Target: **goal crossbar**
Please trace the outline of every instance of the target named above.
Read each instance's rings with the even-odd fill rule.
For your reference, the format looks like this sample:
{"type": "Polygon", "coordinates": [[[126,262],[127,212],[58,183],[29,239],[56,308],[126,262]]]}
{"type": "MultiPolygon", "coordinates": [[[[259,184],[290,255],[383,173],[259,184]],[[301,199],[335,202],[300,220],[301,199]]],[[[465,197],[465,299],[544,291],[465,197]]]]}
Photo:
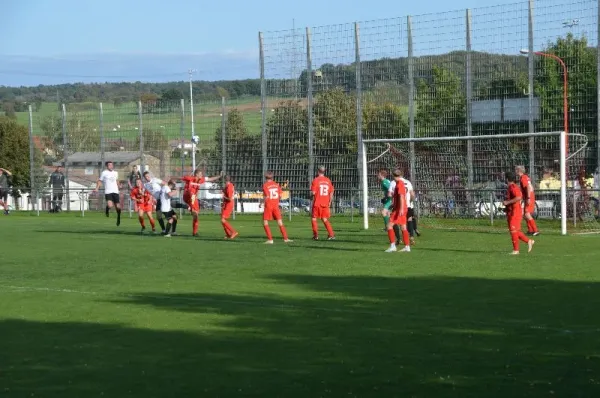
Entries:
{"type": "Polygon", "coordinates": [[[561,215],[561,235],[567,235],[567,157],[566,155],[568,134],[564,131],[556,131],[554,132],[520,133],[512,134],[479,135],[448,137],[426,137],[404,138],[378,139],[363,139],[361,147],[362,191],[363,198],[362,205],[364,230],[369,228],[368,188],[368,176],[367,145],[371,143],[408,143],[429,142],[452,141],[470,141],[481,140],[530,138],[559,136],[560,148],[559,162],[560,166],[560,181],[561,185],[560,189],[561,215]]]}

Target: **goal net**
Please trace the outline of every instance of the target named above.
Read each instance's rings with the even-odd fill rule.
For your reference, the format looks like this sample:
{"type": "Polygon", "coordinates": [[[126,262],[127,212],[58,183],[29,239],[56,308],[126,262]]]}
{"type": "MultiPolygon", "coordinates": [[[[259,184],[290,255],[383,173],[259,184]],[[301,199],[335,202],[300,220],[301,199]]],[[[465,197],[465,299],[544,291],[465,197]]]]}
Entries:
{"type": "Polygon", "coordinates": [[[562,132],[489,135],[466,137],[446,137],[364,140],[362,156],[363,196],[367,198],[363,203],[364,228],[369,228],[370,223],[383,227],[383,221],[380,214],[383,192],[377,177],[379,169],[386,169],[391,172],[394,168],[401,168],[412,183],[417,197],[414,206],[418,219],[419,229],[428,228],[467,229],[504,231],[506,227],[506,217],[502,203],[506,194],[505,172],[515,170],[516,165],[524,166],[532,181],[536,199],[534,216],[542,232],[569,233],[600,232],[597,201],[580,186],[577,176],[588,154],[587,137],[582,134],[566,134],[562,132]]]}

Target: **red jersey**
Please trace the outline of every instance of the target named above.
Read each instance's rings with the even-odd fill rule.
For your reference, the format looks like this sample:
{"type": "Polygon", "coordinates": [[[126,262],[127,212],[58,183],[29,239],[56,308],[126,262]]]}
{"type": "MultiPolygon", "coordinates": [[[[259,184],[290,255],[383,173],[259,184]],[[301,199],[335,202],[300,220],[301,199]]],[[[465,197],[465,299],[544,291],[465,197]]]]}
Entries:
{"type": "Polygon", "coordinates": [[[263,185],[263,190],[265,205],[265,209],[272,208],[279,208],[279,204],[282,194],[282,190],[280,185],[274,181],[270,180],[271,181],[266,181],[263,185]]]}
{"type": "Polygon", "coordinates": [[[311,187],[311,191],[314,197],[314,206],[323,207],[329,207],[330,205],[331,197],[334,191],[334,188],[329,178],[322,176],[317,176],[312,182],[311,187]]]}
{"type": "MultiPolygon", "coordinates": [[[[521,200],[507,206],[506,212],[508,218],[517,218],[523,216],[523,209],[521,204],[521,200]]],[[[515,183],[510,182],[508,186],[506,200],[512,200],[518,197],[522,198],[521,188],[515,183]]]]}
{"type": "Polygon", "coordinates": [[[188,192],[192,195],[196,195],[200,187],[197,185],[193,185],[194,183],[197,184],[203,184],[205,183],[205,179],[204,177],[198,178],[194,176],[185,176],[181,179],[185,184],[184,188],[184,192],[188,192]]]}
{"type": "Polygon", "coordinates": [[[531,181],[529,177],[525,174],[520,177],[520,188],[522,192],[522,197],[523,201],[527,201],[528,200],[531,202],[535,202],[535,197],[533,191],[529,195],[529,186],[531,185],[531,181]]]}
{"type": "Polygon", "coordinates": [[[407,206],[406,193],[407,193],[406,189],[406,185],[401,181],[397,182],[394,190],[393,199],[393,212],[397,213],[401,212],[406,215],[408,207],[407,206]]]}
{"type": "Polygon", "coordinates": [[[232,199],[229,201],[223,201],[226,203],[232,203],[234,194],[234,187],[233,183],[229,182],[228,181],[225,185],[225,186],[222,191],[223,197],[224,198],[226,197],[232,199]]]}
{"type": "Polygon", "coordinates": [[[146,205],[152,203],[153,197],[150,192],[144,189],[139,189],[138,187],[134,187],[131,191],[130,195],[132,200],[141,205],[146,205]]]}

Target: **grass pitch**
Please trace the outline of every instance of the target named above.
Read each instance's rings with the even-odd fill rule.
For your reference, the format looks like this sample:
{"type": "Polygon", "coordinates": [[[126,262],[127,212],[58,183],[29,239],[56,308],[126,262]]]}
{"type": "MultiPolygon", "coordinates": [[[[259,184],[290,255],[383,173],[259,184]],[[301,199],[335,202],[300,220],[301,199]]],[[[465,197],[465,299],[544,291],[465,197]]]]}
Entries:
{"type": "Polygon", "coordinates": [[[332,219],[338,241],[310,241],[310,221],[299,216],[287,223],[293,244],[283,245],[274,224],[275,246],[265,246],[259,216],[240,217],[232,224],[241,231],[238,241],[225,241],[216,216],[201,216],[201,238],[192,239],[190,217],[179,224],[180,237],[140,236],[137,220],[126,217],[118,230],[113,220],[89,212],[84,219],[73,214],[32,216],[16,214],[0,218],[0,396],[5,397],[379,397],[600,397],[600,247],[597,236],[573,237],[539,236],[533,254],[510,257],[510,238],[505,234],[424,230],[412,253],[386,254],[387,238],[376,221],[372,231],[360,231],[360,223],[341,218],[332,219]]]}

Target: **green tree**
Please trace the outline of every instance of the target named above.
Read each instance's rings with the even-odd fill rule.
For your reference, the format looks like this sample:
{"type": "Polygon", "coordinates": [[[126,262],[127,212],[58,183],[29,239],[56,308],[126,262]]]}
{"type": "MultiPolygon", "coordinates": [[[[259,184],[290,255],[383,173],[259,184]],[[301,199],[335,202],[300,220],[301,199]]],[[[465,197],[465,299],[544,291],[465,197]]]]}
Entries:
{"type": "MultiPolygon", "coordinates": [[[[11,183],[15,188],[28,187],[31,185],[30,176],[30,149],[29,144],[28,131],[26,127],[19,124],[14,120],[6,117],[0,117],[0,141],[3,145],[0,145],[0,166],[10,170],[13,174],[11,183]]],[[[34,161],[34,172],[41,180],[43,177],[41,154],[36,149],[34,161]]]]}
{"type": "Polygon", "coordinates": [[[15,120],[17,119],[14,103],[12,102],[4,102],[2,107],[4,112],[4,114],[7,118],[15,120]]]}
{"type": "MultiPolygon", "coordinates": [[[[67,114],[66,128],[67,146],[70,153],[76,152],[99,151],[100,145],[100,135],[89,122],[85,115],[76,112],[67,114]]],[[[64,156],[64,148],[62,128],[62,117],[54,115],[43,117],[40,127],[45,136],[49,138],[54,145],[54,149],[59,157],[64,156]]]]}
{"type": "MultiPolygon", "coordinates": [[[[225,171],[233,176],[238,188],[243,189],[247,188],[256,189],[261,183],[262,160],[261,151],[261,143],[259,135],[250,135],[242,114],[237,108],[233,108],[228,111],[225,124],[226,138],[226,157],[227,163],[225,171]]],[[[221,160],[223,155],[222,138],[222,130],[220,125],[215,131],[215,148],[210,154],[206,155],[211,168],[217,170],[221,169],[221,160]]]]}
{"type": "MultiPolygon", "coordinates": [[[[168,140],[162,132],[156,130],[148,129],[143,129],[144,145],[144,151],[164,151],[169,149],[168,140]]],[[[140,138],[137,134],[135,141],[135,148],[139,148],[140,142],[140,138]]]]}
{"type": "Polygon", "coordinates": [[[449,70],[439,66],[432,67],[432,77],[428,82],[424,79],[420,80],[417,86],[416,106],[417,112],[415,121],[417,136],[455,136],[464,135],[465,129],[466,99],[462,87],[460,78],[449,70]]]}
{"type": "Polygon", "coordinates": [[[364,105],[363,118],[363,135],[365,139],[394,138],[407,138],[409,135],[409,129],[407,117],[402,107],[390,103],[379,105],[372,103],[368,103],[364,105]]]}
{"type": "Polygon", "coordinates": [[[308,165],[309,161],[308,154],[308,113],[299,101],[281,101],[271,114],[267,122],[267,156],[269,160],[269,166],[277,175],[284,176],[294,186],[305,186],[309,177],[308,172],[308,165]]]}

